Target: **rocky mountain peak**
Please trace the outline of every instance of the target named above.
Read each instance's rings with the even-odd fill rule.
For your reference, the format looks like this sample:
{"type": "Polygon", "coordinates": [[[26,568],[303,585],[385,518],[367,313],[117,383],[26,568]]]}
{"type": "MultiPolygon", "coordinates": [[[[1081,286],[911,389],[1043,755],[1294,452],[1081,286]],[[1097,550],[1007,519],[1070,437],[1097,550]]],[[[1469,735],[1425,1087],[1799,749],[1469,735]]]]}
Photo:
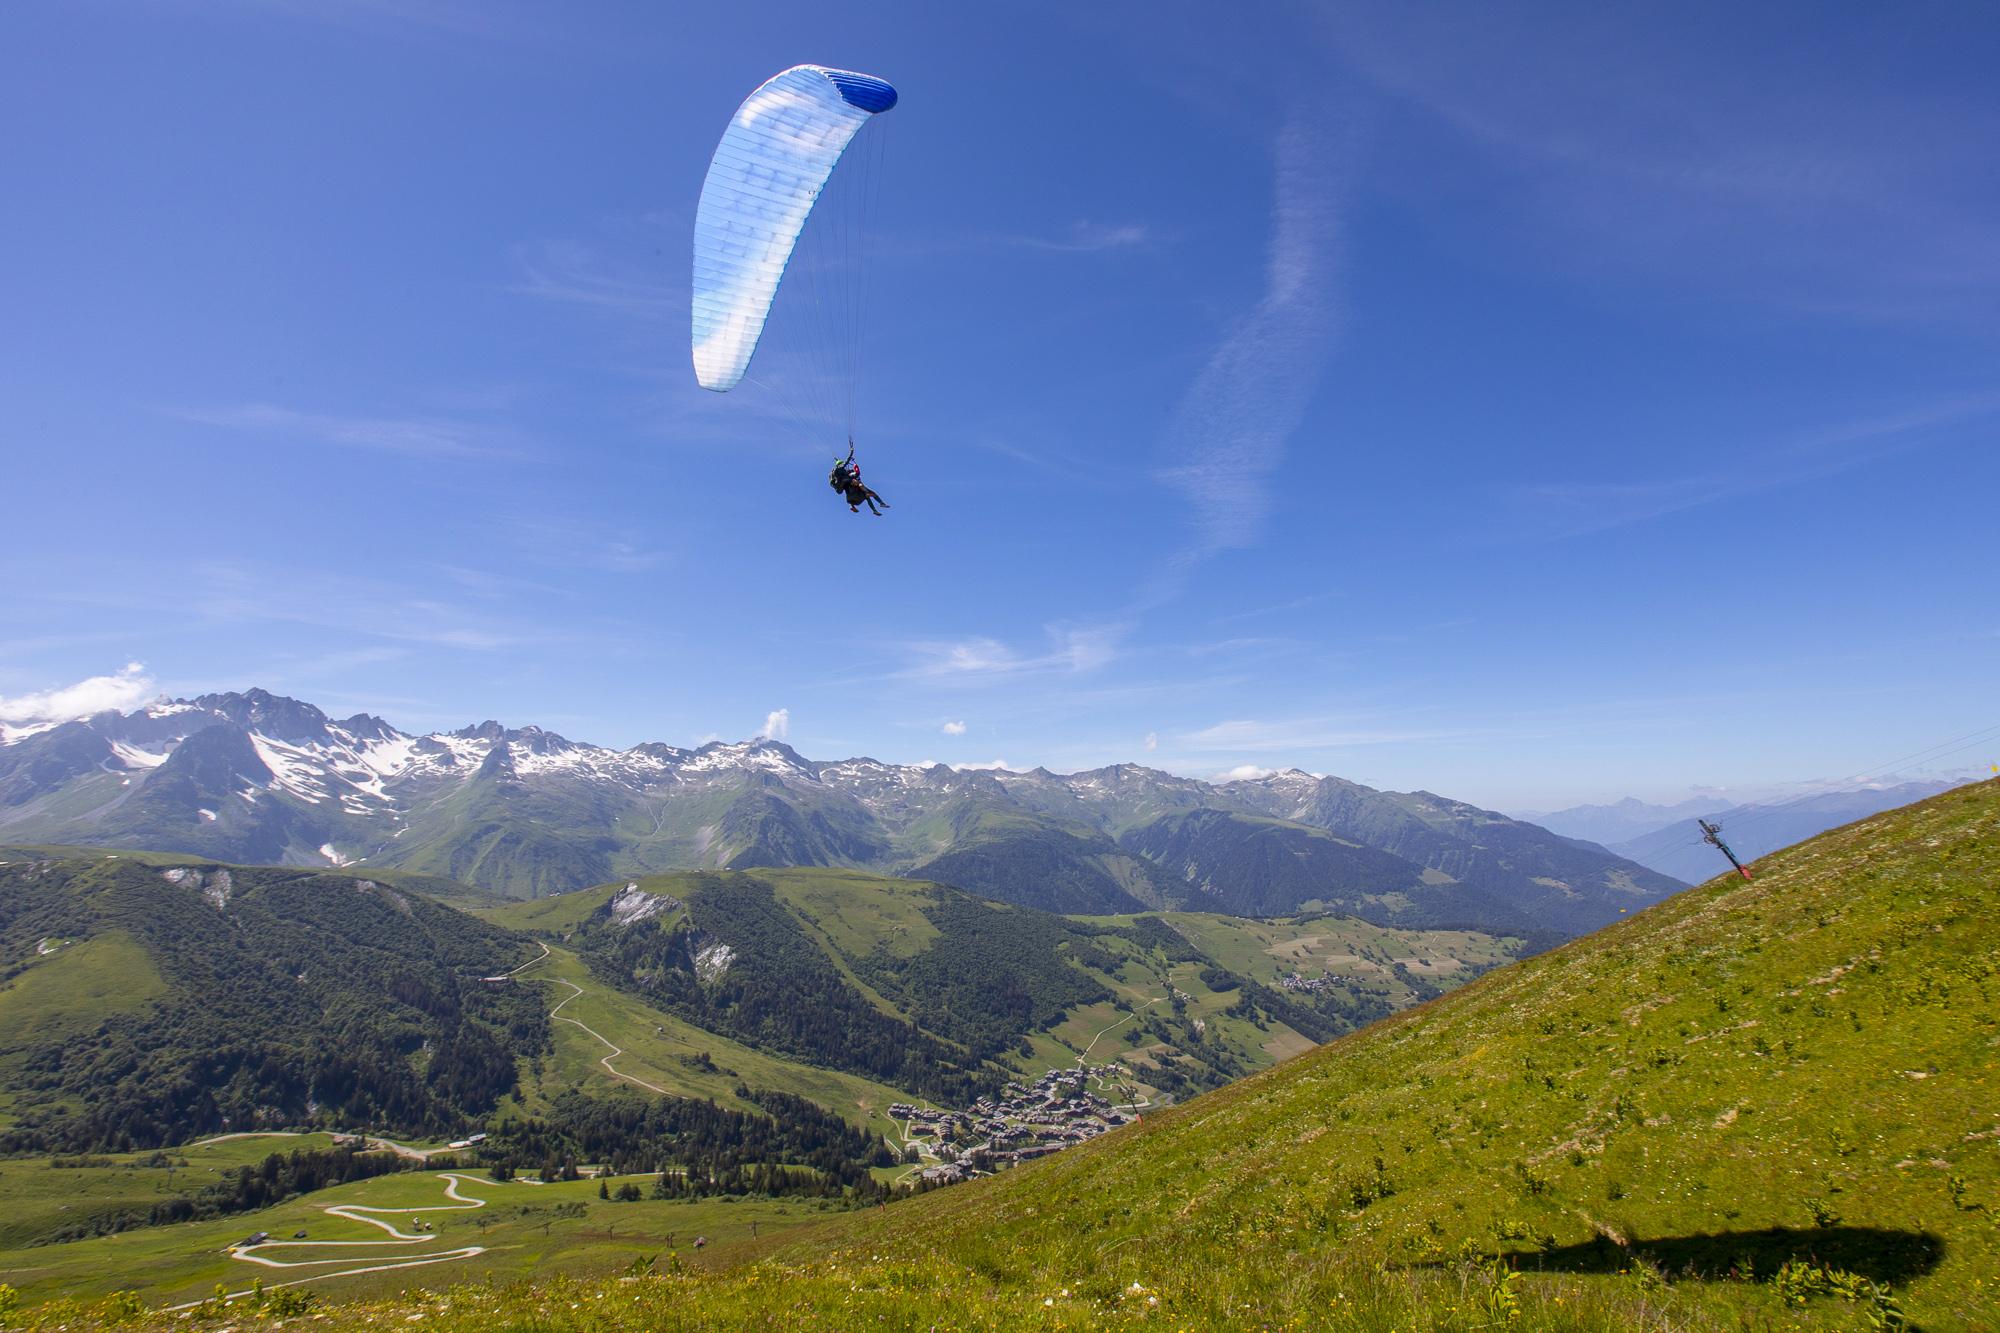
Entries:
{"type": "Polygon", "coordinates": [[[493,744],[481,762],[476,772],[476,778],[494,780],[513,780],[518,776],[509,744],[505,739],[498,739],[493,744]]]}
{"type": "Polygon", "coordinates": [[[198,707],[220,715],[245,730],[294,744],[324,742],[327,738],[328,718],[321,710],[310,704],[258,688],[245,691],[203,695],[191,701],[198,707]]]}
{"type": "Polygon", "coordinates": [[[392,740],[403,735],[383,719],[369,714],[359,713],[339,721],[336,725],[353,737],[364,742],[392,740]]]}
{"type": "Polygon", "coordinates": [[[582,747],[559,734],[531,725],[504,733],[504,740],[510,745],[519,746],[530,754],[539,755],[562,754],[582,747]]]}

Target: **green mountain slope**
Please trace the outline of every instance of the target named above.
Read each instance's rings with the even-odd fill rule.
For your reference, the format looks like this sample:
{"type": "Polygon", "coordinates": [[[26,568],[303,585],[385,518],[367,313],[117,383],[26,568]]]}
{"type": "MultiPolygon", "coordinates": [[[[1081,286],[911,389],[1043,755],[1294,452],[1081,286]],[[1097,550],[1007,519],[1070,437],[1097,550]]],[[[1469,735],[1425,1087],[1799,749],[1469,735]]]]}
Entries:
{"type": "Polygon", "coordinates": [[[734,1068],[747,1050],[794,1073],[788,1081],[749,1079],[753,1086],[795,1090],[862,1121],[886,1100],[869,1089],[961,1107],[1008,1080],[1079,1062],[1154,1103],[1213,1087],[1437,992],[1521,951],[1525,942],[1470,933],[1387,931],[1346,917],[1255,922],[1211,913],[1070,918],[982,900],[943,885],[843,869],[792,869],[667,874],[549,898],[474,909],[489,921],[533,934],[557,951],[560,974],[634,1013],[616,1044],[659,1053],[645,1062],[647,1081],[677,1092],[727,1097],[732,1085],[690,1058],[704,1041],[734,1068]]]}
{"type": "Polygon", "coordinates": [[[159,857],[24,858],[13,850],[0,857],[0,1090],[7,1125],[0,1142],[12,1150],[123,1150],[182,1142],[199,1134],[314,1123],[409,1132],[454,1128],[487,1111],[514,1086],[516,1056],[545,1042],[547,1019],[535,998],[477,980],[531,956],[520,939],[388,882],[293,870],[162,864],[159,857]]]}
{"type": "MultiPolygon", "coordinates": [[[[1752,1327],[1990,1329],[2000,1324],[2000,1157],[1994,1069],[2000,1042],[2000,926],[1989,897],[2000,872],[2000,785],[1987,783],[1862,822],[1765,859],[1758,881],[1716,880],[1589,938],[1511,967],[1316,1052],[1036,1165],[845,1221],[730,1280],[667,1278],[589,1312],[589,1327],[808,1326],[1094,1327],[1154,1316],[1195,1327],[1698,1329],[1752,1327]]],[[[584,1327],[545,1299],[498,1292],[435,1324],[471,1328],[534,1300],[544,1329],[584,1327]]]]}
{"type": "Polygon", "coordinates": [[[1287,1054],[1388,1010],[1388,1003],[1355,987],[1257,1009],[1243,1004],[1244,978],[1226,974],[1199,948],[1155,918],[1080,920],[989,902],[937,884],[841,870],[794,869],[673,874],[484,911],[488,919],[538,933],[587,966],[599,984],[653,1007],[679,1025],[719,1035],[734,1046],[960,1107],[1015,1077],[1073,1064],[1085,1053],[1096,1067],[1130,1057],[1126,1076],[1140,1094],[1157,1099],[1217,1085],[1274,1059],[1273,1044],[1287,1054]],[[1121,1034],[1092,1047],[1090,1036],[1108,1027],[1121,1034]]]}
{"type": "Polygon", "coordinates": [[[1334,777],[1316,778],[1293,772],[1223,785],[1218,792],[1250,810],[1326,830],[1338,837],[1384,851],[1446,877],[1461,887],[1467,907],[1485,897],[1505,906],[1511,920],[1526,919],[1569,937],[1600,927],[1684,887],[1681,882],[1624,859],[1607,856],[1602,848],[1428,792],[1384,792],[1334,777]]]}
{"type": "Polygon", "coordinates": [[[1124,833],[1119,842],[1198,890],[1188,905],[1253,917],[1283,916],[1310,909],[1342,912],[1379,924],[1418,928],[1535,930],[1532,920],[1495,895],[1461,886],[1445,874],[1317,828],[1268,817],[1202,810],[1167,816],[1124,833]]]}
{"type": "Polygon", "coordinates": [[[1183,894],[1151,865],[1091,828],[1009,810],[976,810],[957,821],[950,849],[911,872],[993,899],[1049,911],[1096,914],[1136,911],[1170,904],[1183,894]]]}

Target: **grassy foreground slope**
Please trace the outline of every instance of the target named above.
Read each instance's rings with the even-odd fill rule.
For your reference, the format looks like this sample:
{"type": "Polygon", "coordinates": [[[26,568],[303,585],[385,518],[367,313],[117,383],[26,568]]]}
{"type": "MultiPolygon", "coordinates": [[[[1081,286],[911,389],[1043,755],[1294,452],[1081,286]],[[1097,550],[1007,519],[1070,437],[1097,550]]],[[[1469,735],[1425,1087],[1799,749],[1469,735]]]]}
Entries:
{"type": "Polygon", "coordinates": [[[573,1326],[563,1307],[580,1298],[592,1326],[1085,1327],[1158,1318],[1175,1326],[1468,1328],[1512,1322],[1555,1328],[1864,1327],[1902,1315],[1931,1330],[2000,1326],[2000,1105],[2000,926],[1991,899],[2000,877],[2000,785],[1987,783],[1863,821],[1766,859],[1756,883],[1719,879],[1594,936],[1492,974],[1442,999],[1043,1163],[847,1220],[720,1281],[665,1276],[597,1302],[588,1291],[459,1292],[434,1321],[448,1327],[573,1326]],[[1528,1272],[1511,1277],[1482,1256],[1498,1254],[1528,1272]]]}

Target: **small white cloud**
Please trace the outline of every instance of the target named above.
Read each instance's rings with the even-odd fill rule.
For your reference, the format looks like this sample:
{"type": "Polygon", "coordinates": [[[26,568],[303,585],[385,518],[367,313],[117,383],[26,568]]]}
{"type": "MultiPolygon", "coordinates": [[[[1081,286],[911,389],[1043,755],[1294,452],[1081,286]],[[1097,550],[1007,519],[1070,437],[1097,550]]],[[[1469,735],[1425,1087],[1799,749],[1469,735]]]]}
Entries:
{"type": "Polygon", "coordinates": [[[963,763],[951,766],[958,771],[1020,771],[1003,759],[996,759],[991,761],[976,763],[963,763]]]}
{"type": "Polygon", "coordinates": [[[761,738],[775,740],[785,740],[789,732],[789,709],[779,708],[768,713],[762,730],[759,734],[761,738]]]}
{"type": "Polygon", "coordinates": [[[114,674],[91,677],[73,684],[35,693],[0,698],[0,721],[18,724],[33,723],[58,723],[79,719],[108,710],[130,710],[155,695],[155,684],[140,662],[131,662],[114,674]]]}
{"type": "Polygon", "coordinates": [[[1250,764],[1244,764],[1231,769],[1222,775],[1222,779],[1226,781],[1254,780],[1270,776],[1274,770],[1250,764]]]}
{"type": "Polygon", "coordinates": [[[944,722],[942,730],[944,734],[952,736],[961,736],[966,734],[967,726],[965,722],[960,720],[944,722]]]}
{"type": "Polygon", "coordinates": [[[1144,748],[1148,751],[1153,751],[1157,750],[1159,742],[1157,733],[1153,732],[1149,732],[1144,739],[1144,748]]]}

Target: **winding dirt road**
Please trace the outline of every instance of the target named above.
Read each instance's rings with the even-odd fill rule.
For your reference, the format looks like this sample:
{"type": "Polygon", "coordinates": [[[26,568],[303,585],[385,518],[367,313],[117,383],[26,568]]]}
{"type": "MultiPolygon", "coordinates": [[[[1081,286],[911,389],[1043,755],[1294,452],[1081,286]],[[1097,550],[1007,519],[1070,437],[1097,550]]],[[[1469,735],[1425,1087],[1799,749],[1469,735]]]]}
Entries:
{"type": "MultiPolygon", "coordinates": [[[[314,1268],[322,1270],[285,1281],[265,1284],[265,1291],[326,1279],[465,1260],[485,1253],[488,1247],[473,1245],[396,1257],[392,1251],[384,1253],[385,1248],[436,1244],[441,1237],[434,1233],[406,1232],[376,1214],[405,1216],[446,1211],[468,1211],[486,1207],[487,1200],[460,1193],[460,1185],[496,1186],[501,1183],[449,1171],[440,1174],[449,1203],[419,1207],[383,1207],[352,1204],[329,1205],[322,1210],[328,1215],[382,1229],[388,1236],[378,1240],[276,1240],[230,1246],[226,1252],[234,1260],[267,1268],[283,1270],[314,1268]],[[367,1250],[370,1252],[301,1259],[267,1258],[267,1251],[327,1250],[367,1250]]],[[[224,1301],[233,1301],[251,1293],[249,1288],[225,1294],[224,1301]]],[[[204,1303],[193,1301],[168,1308],[182,1311],[204,1303]]],[[[508,1182],[536,1186],[535,1180],[508,1182]]]]}
{"type": "MultiPolygon", "coordinates": [[[[567,987],[573,992],[549,1010],[551,1019],[576,1026],[603,1045],[610,1052],[597,1063],[613,1078],[663,1096],[675,1095],[668,1090],[636,1077],[617,1070],[611,1062],[625,1053],[623,1049],[580,1020],[561,1015],[561,1010],[569,1003],[587,992],[583,988],[563,978],[540,978],[547,981],[567,987]]],[[[514,975],[546,960],[552,953],[544,941],[542,955],[518,967],[507,975],[514,975]]]]}

